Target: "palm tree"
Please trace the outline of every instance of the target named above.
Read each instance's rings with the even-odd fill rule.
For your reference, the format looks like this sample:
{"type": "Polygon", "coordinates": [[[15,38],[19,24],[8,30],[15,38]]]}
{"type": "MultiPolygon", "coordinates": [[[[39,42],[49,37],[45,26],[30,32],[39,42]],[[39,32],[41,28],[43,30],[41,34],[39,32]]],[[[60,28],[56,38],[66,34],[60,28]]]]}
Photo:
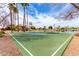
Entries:
{"type": "Polygon", "coordinates": [[[12,24],[15,24],[14,20],[15,22],[16,20],[16,15],[18,10],[17,9],[15,5],[15,3],[13,3],[13,21],[14,23],[12,24]]]}
{"type": "Polygon", "coordinates": [[[19,16],[18,5],[16,4],[17,11],[17,15],[18,23],[18,33],[19,31],[19,16]]]}
{"type": "MultiPolygon", "coordinates": [[[[27,12],[27,30],[29,30],[28,23],[28,9],[27,12]]],[[[29,5],[29,4],[28,3],[28,5],[29,5]]]]}
{"type": "Polygon", "coordinates": [[[26,27],[25,25],[26,21],[25,15],[26,11],[26,7],[28,3],[21,3],[22,7],[23,7],[24,13],[23,18],[24,16],[23,21],[23,30],[25,33],[26,27]]]}
{"type": "MultiPolygon", "coordinates": [[[[12,26],[13,26],[12,20],[13,21],[16,21],[16,17],[18,20],[18,26],[19,24],[19,17],[17,4],[13,3],[9,3],[10,16],[11,20],[11,32],[13,32],[12,26]]],[[[19,25],[18,27],[18,33],[19,31],[19,25]]],[[[14,23],[15,23],[16,22],[14,22],[14,23]]]]}
{"type": "Polygon", "coordinates": [[[13,3],[9,3],[8,5],[9,5],[10,14],[11,26],[11,32],[13,32],[12,25],[13,25],[12,20],[12,18],[13,14],[12,16],[13,8],[14,8],[13,3]]]}
{"type": "Polygon", "coordinates": [[[15,6],[13,10],[14,14],[14,18],[16,21],[16,16],[18,12],[18,10],[15,6]]]}
{"type": "MultiPolygon", "coordinates": [[[[18,26],[19,24],[19,18],[17,6],[16,8],[15,6],[13,12],[14,10],[14,16],[15,26],[16,24],[16,17],[18,21],[18,26]]],[[[18,33],[19,31],[19,25],[18,27],[18,33]]]]}

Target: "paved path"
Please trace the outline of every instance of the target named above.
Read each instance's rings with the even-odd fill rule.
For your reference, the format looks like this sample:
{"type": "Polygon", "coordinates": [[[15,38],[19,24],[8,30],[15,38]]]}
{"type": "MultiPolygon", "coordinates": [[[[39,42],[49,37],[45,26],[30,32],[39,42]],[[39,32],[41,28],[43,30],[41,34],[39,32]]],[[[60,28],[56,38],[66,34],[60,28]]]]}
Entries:
{"type": "Polygon", "coordinates": [[[3,56],[20,56],[21,54],[17,48],[16,47],[16,46],[13,41],[12,41],[10,36],[8,35],[3,36],[5,37],[0,38],[0,55],[3,56]]]}
{"type": "Polygon", "coordinates": [[[64,56],[79,56],[79,35],[75,36],[77,35],[75,35],[69,45],[66,49],[64,53],[64,56]]]}

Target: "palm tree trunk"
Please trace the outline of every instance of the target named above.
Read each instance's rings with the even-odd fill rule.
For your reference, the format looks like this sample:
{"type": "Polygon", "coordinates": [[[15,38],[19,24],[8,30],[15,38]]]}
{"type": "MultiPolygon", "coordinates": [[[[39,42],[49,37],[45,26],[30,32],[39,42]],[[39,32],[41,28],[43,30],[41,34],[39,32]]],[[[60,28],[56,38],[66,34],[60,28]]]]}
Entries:
{"type": "MultiPolygon", "coordinates": [[[[16,15],[17,15],[17,19],[18,21],[17,20],[18,28],[18,33],[19,31],[19,10],[16,15]]],[[[17,9],[18,7],[17,2],[16,4],[17,9]]]]}
{"type": "Polygon", "coordinates": [[[27,12],[27,30],[29,30],[28,21],[28,9],[27,12]]]}
{"type": "Polygon", "coordinates": [[[23,25],[23,31],[24,33],[26,28],[25,25],[26,21],[25,16],[25,7],[24,9],[24,14],[23,25]]]}
{"type": "Polygon", "coordinates": [[[12,31],[14,31],[15,21],[15,13],[13,11],[12,16],[13,16],[12,19],[12,31]]]}
{"type": "Polygon", "coordinates": [[[15,27],[16,25],[16,12],[14,16],[15,17],[14,22],[15,27]]]}
{"type": "Polygon", "coordinates": [[[19,31],[19,14],[17,12],[17,16],[18,24],[18,33],[19,31]]]}
{"type": "Polygon", "coordinates": [[[12,26],[12,13],[10,9],[10,14],[11,26],[11,33],[13,33],[12,26]]]}

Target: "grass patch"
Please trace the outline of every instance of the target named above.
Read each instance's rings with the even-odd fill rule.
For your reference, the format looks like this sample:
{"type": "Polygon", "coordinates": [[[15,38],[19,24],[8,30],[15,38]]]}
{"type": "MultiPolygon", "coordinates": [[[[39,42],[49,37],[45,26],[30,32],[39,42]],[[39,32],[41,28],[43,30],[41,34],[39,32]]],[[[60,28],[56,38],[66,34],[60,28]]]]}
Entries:
{"type": "Polygon", "coordinates": [[[3,37],[5,33],[4,31],[0,31],[0,37],[3,37]]]}

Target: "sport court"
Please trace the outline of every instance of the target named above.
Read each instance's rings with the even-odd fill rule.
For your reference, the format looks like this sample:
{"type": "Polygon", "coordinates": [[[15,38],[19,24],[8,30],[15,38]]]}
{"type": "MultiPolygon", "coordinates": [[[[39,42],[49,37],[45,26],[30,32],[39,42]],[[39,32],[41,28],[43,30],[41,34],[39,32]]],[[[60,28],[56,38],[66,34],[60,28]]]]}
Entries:
{"type": "Polygon", "coordinates": [[[66,48],[71,40],[71,39],[73,35],[72,33],[56,33],[52,32],[54,33],[48,32],[18,32],[20,33],[16,32],[12,34],[10,34],[12,37],[12,39],[15,43],[17,47],[20,51],[22,54],[22,55],[27,56],[58,56],[63,55],[63,53],[66,48]]]}

